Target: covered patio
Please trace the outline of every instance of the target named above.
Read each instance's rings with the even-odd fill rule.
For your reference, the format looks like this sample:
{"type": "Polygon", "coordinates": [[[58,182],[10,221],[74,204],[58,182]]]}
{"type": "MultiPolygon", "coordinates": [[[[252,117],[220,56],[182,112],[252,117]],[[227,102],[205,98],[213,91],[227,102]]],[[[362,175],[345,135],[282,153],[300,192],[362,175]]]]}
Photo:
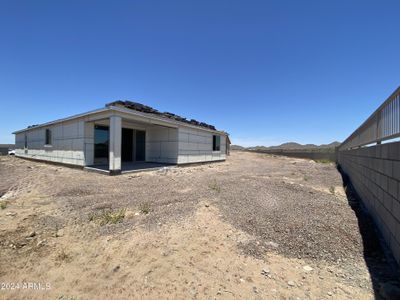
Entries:
{"type": "Polygon", "coordinates": [[[85,150],[86,163],[85,170],[97,172],[110,175],[159,169],[168,166],[176,165],[177,161],[178,143],[178,130],[176,127],[152,120],[147,119],[137,116],[122,113],[118,115],[112,115],[108,117],[91,120],[85,124],[86,137],[85,150]]]}

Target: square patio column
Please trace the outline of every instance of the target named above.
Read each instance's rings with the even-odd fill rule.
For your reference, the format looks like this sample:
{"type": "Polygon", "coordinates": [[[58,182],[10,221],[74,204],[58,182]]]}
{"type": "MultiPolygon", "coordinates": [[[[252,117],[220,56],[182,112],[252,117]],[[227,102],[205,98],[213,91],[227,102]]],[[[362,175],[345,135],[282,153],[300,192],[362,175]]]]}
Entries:
{"type": "Polygon", "coordinates": [[[85,166],[90,166],[94,164],[94,123],[92,122],[85,122],[84,125],[84,152],[85,166]]]}
{"type": "Polygon", "coordinates": [[[120,116],[113,115],[110,118],[109,135],[110,133],[109,148],[109,168],[110,174],[117,174],[121,173],[121,146],[122,120],[120,116]]]}

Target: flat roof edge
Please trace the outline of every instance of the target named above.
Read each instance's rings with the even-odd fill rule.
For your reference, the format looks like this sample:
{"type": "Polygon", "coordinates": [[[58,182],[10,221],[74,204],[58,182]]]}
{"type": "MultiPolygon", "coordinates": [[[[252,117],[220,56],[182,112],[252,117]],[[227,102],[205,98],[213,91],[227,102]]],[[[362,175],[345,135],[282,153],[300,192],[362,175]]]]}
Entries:
{"type": "Polygon", "coordinates": [[[40,124],[37,125],[32,127],[19,130],[12,132],[12,134],[16,134],[35,129],[52,125],[68,121],[90,115],[106,111],[111,110],[107,107],[105,108],[103,108],[90,111],[84,113],[78,114],[68,117],[63,118],[48,122],[40,124]]]}

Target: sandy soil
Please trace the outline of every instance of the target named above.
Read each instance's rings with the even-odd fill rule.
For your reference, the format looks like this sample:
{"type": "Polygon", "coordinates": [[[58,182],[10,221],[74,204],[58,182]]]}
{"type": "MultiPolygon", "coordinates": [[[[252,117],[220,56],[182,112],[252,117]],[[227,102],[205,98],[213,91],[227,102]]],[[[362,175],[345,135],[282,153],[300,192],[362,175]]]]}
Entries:
{"type": "MultiPolygon", "coordinates": [[[[0,157],[0,203],[6,203],[0,213],[0,298],[11,299],[255,299],[371,299],[379,296],[371,271],[371,261],[365,258],[365,239],[360,232],[359,220],[348,202],[340,177],[333,164],[321,164],[304,160],[238,152],[233,152],[226,163],[221,163],[123,175],[113,177],[9,157],[0,157]],[[44,289],[10,289],[4,283],[27,283],[41,283],[44,289]],[[104,219],[106,211],[115,216],[119,211],[123,216],[115,220],[104,219]]],[[[387,270],[385,259],[379,252],[370,257],[375,265],[387,270]]],[[[387,271],[386,280],[392,280],[387,271]]]]}

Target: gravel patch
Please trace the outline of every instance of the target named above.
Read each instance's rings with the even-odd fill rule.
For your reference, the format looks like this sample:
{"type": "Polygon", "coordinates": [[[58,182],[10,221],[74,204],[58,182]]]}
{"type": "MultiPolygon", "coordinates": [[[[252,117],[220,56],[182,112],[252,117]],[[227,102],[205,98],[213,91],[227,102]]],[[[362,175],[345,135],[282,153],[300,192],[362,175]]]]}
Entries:
{"type": "MultiPolygon", "coordinates": [[[[109,176],[15,158],[3,158],[0,164],[2,178],[15,178],[14,182],[2,181],[2,190],[12,187],[21,193],[25,192],[28,185],[33,193],[39,194],[43,201],[51,201],[58,207],[57,223],[79,222],[87,223],[91,215],[101,210],[127,210],[133,213],[140,212],[140,207],[145,205],[150,212],[114,225],[107,233],[117,232],[136,226],[152,226],[180,221],[193,214],[199,202],[205,200],[220,208],[221,217],[238,228],[254,236],[255,242],[239,245],[245,253],[259,257],[269,249],[290,257],[315,259],[329,261],[340,261],[362,256],[363,246],[356,217],[345,197],[331,193],[332,187],[338,187],[342,185],[341,177],[333,164],[320,164],[313,161],[283,157],[274,157],[263,154],[234,152],[227,162],[175,168],[162,172],[155,171],[117,176],[109,176]]],[[[47,216],[41,220],[54,220],[47,216]]],[[[39,222],[45,226],[49,222],[39,222]]]]}
{"type": "MultiPolygon", "coordinates": [[[[347,286],[363,289],[371,294],[369,277],[359,275],[367,268],[371,276],[375,293],[380,290],[380,282],[387,283],[384,292],[390,291],[392,282],[397,282],[382,251],[372,222],[362,211],[357,200],[345,193],[341,176],[334,164],[322,164],[307,160],[243,152],[233,152],[226,162],[174,168],[166,170],[110,176],[10,157],[0,158],[0,192],[7,196],[7,207],[1,210],[0,222],[4,227],[0,232],[0,250],[35,259],[30,253],[43,257],[66,236],[74,236],[86,246],[103,239],[107,242],[117,240],[128,233],[144,230],[149,234],[170,227],[185,227],[185,223],[197,214],[199,206],[214,212],[215,221],[207,217],[195,228],[203,248],[202,253],[208,255],[207,238],[198,233],[207,232],[212,235],[221,222],[248,237],[234,241],[236,247],[230,251],[240,251],[242,258],[268,262],[272,254],[293,261],[302,262],[301,271],[315,274],[321,281],[328,273],[347,286]],[[210,231],[206,224],[208,220],[216,226],[210,231]],[[326,264],[335,267],[327,269],[326,264]]],[[[265,273],[267,280],[281,280],[286,288],[293,289],[299,280],[307,284],[307,278],[300,277],[295,280],[265,273]]],[[[219,240],[231,236],[230,232],[220,232],[214,241],[216,255],[225,248],[219,240]]],[[[158,239],[149,249],[157,249],[158,239]]],[[[13,256],[7,256],[10,261],[14,260],[13,256]]],[[[143,245],[139,241],[136,246],[143,245]]],[[[258,292],[257,288],[251,292],[258,292]]]]}

